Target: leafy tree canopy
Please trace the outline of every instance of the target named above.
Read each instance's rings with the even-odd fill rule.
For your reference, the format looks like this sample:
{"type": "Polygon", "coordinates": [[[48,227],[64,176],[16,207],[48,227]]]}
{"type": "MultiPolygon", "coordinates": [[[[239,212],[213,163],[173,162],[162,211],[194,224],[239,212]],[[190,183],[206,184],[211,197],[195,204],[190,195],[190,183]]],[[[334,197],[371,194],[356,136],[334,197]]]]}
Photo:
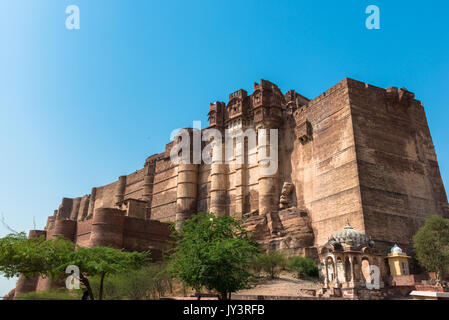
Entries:
{"type": "Polygon", "coordinates": [[[100,275],[100,280],[99,299],[101,300],[103,296],[103,289],[104,279],[107,274],[111,274],[124,273],[128,271],[137,269],[145,265],[145,263],[149,261],[149,252],[128,252],[108,247],[100,246],[93,246],[95,247],[85,248],[78,247],[76,251],[72,252],[69,256],[65,264],[60,266],[59,270],[62,271],[69,265],[76,265],[80,270],[80,280],[86,287],[89,293],[90,299],[94,299],[93,293],[89,281],[89,277],[100,275]]]}
{"type": "Polygon", "coordinates": [[[72,265],[77,266],[80,271],[80,280],[86,287],[89,292],[90,298],[94,299],[88,278],[97,275],[101,276],[101,282],[99,298],[102,299],[102,289],[104,277],[108,274],[124,273],[130,270],[142,267],[149,260],[149,252],[128,252],[112,248],[99,246],[88,248],[75,247],[74,243],[63,238],[51,239],[46,240],[44,236],[37,238],[27,238],[25,233],[9,234],[5,238],[0,238],[0,273],[2,273],[7,277],[17,276],[20,274],[27,276],[33,276],[39,273],[44,276],[49,276],[55,280],[65,275],[66,267],[72,265]]]}
{"type": "Polygon", "coordinates": [[[176,246],[171,257],[169,271],[176,277],[182,280],[189,286],[199,291],[202,287],[219,292],[222,299],[229,299],[230,293],[247,287],[251,274],[248,270],[251,262],[259,253],[258,244],[252,240],[246,230],[232,217],[224,215],[217,217],[210,213],[200,213],[185,221],[177,237],[176,246]]]}
{"type": "Polygon", "coordinates": [[[46,240],[44,236],[37,238],[29,238],[23,233],[10,234],[0,239],[0,273],[2,273],[8,278],[17,276],[21,273],[27,276],[32,276],[39,273],[45,276],[49,276],[53,277],[59,272],[58,267],[66,263],[69,255],[73,252],[75,245],[71,242],[61,238],[46,240]]]}
{"type": "Polygon", "coordinates": [[[445,219],[440,216],[432,216],[427,219],[425,223],[415,235],[413,238],[413,243],[419,263],[429,272],[436,272],[438,284],[440,284],[441,276],[444,274],[449,272],[449,219],[445,219]]]}

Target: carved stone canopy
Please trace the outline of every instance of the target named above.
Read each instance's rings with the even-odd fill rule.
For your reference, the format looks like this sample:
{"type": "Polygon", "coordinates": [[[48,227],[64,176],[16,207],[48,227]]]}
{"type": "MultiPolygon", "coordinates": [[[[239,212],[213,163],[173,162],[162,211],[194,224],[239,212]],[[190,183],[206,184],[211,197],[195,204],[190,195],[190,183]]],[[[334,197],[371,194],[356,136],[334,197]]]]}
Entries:
{"type": "Polygon", "coordinates": [[[354,248],[359,250],[365,247],[373,249],[374,247],[374,241],[370,239],[367,235],[361,232],[356,230],[350,225],[348,221],[346,226],[341,230],[333,234],[329,240],[327,244],[331,246],[336,249],[341,249],[346,246],[350,246],[354,248]]]}

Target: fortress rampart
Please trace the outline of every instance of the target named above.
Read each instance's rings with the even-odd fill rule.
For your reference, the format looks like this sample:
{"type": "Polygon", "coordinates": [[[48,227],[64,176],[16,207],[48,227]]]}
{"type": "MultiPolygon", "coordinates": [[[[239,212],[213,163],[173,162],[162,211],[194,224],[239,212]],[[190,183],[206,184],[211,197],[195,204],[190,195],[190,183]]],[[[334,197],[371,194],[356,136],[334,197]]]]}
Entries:
{"type": "MultiPolygon", "coordinates": [[[[246,146],[234,149],[234,159],[243,158],[243,162],[232,161],[227,165],[214,158],[211,164],[177,164],[171,161],[170,152],[177,142],[173,141],[167,144],[164,152],[148,157],[142,168],[107,185],[92,188],[91,194],[72,199],[64,198],[59,207],[48,220],[45,230],[47,238],[62,235],[82,246],[105,245],[132,250],[145,250],[150,248],[156,257],[167,245],[169,230],[168,222],[181,222],[196,212],[212,212],[218,215],[231,215],[242,220],[266,249],[281,249],[291,254],[316,255],[316,249],[325,244],[333,233],[341,229],[349,222],[354,228],[370,236],[377,243],[379,252],[384,252],[396,242],[411,249],[411,239],[426,217],[433,214],[449,217],[449,207],[423,105],[410,91],[393,87],[384,89],[346,78],[311,101],[293,90],[284,93],[274,84],[265,80],[255,83],[252,95],[241,89],[230,94],[228,103],[218,102],[210,103],[208,128],[214,128],[224,133],[226,129],[278,130],[278,171],[274,174],[261,174],[262,156],[270,147],[258,144],[256,150],[249,150],[246,146]],[[256,162],[247,161],[252,157],[258,157],[256,162]]],[[[28,288],[34,285],[28,281],[17,288],[28,288]]]]}

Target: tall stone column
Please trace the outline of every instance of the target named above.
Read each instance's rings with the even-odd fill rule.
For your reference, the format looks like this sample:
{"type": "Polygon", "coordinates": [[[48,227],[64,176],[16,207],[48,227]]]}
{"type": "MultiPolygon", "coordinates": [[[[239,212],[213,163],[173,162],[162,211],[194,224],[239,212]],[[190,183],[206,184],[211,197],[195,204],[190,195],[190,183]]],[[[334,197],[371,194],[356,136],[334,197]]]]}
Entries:
{"type": "Polygon", "coordinates": [[[53,216],[49,216],[47,219],[47,224],[46,222],[45,230],[47,231],[54,228],[55,223],[57,215],[57,211],[56,209],[53,216]]]}
{"type": "Polygon", "coordinates": [[[87,219],[89,219],[94,216],[93,215],[95,207],[96,196],[97,192],[97,188],[92,188],[91,194],[90,197],[88,212],[86,218],[87,219]]]}
{"type": "Polygon", "coordinates": [[[151,219],[151,205],[152,201],[153,187],[155,172],[156,163],[153,159],[153,161],[147,161],[144,168],[144,175],[143,196],[143,200],[146,201],[146,219],[151,219]]]}
{"type": "Polygon", "coordinates": [[[73,199],[69,198],[64,198],[63,197],[62,202],[58,209],[57,216],[59,218],[70,218],[71,213],[72,211],[73,199]]]}
{"type": "Polygon", "coordinates": [[[115,204],[118,204],[124,200],[125,191],[126,187],[126,176],[120,176],[118,180],[116,192],[115,197],[115,204]]]}
{"type": "Polygon", "coordinates": [[[329,272],[328,267],[327,258],[323,260],[324,262],[324,264],[323,269],[325,274],[324,277],[324,288],[329,288],[329,272]]]}
{"type": "Polygon", "coordinates": [[[354,270],[354,261],[355,257],[350,256],[349,258],[350,264],[350,280],[351,286],[354,286],[356,282],[354,270]]]}
{"type": "Polygon", "coordinates": [[[226,165],[224,161],[224,148],[221,144],[221,158],[217,150],[214,150],[212,159],[211,170],[211,176],[210,199],[210,207],[209,211],[214,214],[218,216],[226,214],[226,165]]]}
{"type": "MultiPolygon", "coordinates": [[[[268,174],[263,172],[263,168],[267,168],[269,164],[268,161],[272,161],[270,153],[270,128],[265,127],[266,131],[266,140],[261,143],[258,142],[257,148],[258,158],[259,174],[258,179],[259,191],[259,215],[264,215],[270,212],[277,212],[278,210],[277,201],[278,203],[277,195],[278,185],[278,170],[272,174],[268,174]]],[[[263,128],[257,129],[259,130],[263,128]]]]}
{"type": "Polygon", "coordinates": [[[74,198],[73,201],[72,209],[70,215],[70,220],[72,220],[76,221],[78,219],[78,215],[80,206],[81,198],[77,197],[79,198],[74,198]]]}
{"type": "Polygon", "coordinates": [[[88,212],[90,205],[90,196],[88,195],[86,195],[81,198],[81,199],[78,216],[78,221],[81,221],[85,219],[88,213],[88,212]]]}
{"type": "Polygon", "coordinates": [[[236,148],[235,178],[235,214],[234,214],[236,218],[242,218],[245,212],[246,192],[246,167],[245,148],[245,144],[243,140],[242,144],[237,143],[236,148]]]}
{"type": "Polygon", "coordinates": [[[191,214],[196,212],[197,207],[198,181],[198,164],[186,164],[180,163],[178,167],[177,186],[176,218],[176,229],[179,230],[182,226],[183,220],[190,218],[191,214]]]}

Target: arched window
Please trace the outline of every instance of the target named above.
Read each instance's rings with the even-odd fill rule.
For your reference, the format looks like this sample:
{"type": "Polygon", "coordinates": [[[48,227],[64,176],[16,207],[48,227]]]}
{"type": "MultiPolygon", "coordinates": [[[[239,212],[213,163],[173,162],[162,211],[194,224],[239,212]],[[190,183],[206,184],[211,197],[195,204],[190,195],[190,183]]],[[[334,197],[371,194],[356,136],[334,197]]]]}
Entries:
{"type": "Polygon", "coordinates": [[[351,269],[351,265],[349,257],[346,257],[345,260],[345,278],[346,282],[350,282],[352,280],[351,269]]]}
{"type": "Polygon", "coordinates": [[[357,256],[356,258],[355,256],[353,259],[353,266],[355,281],[360,281],[360,267],[357,256]]]}

